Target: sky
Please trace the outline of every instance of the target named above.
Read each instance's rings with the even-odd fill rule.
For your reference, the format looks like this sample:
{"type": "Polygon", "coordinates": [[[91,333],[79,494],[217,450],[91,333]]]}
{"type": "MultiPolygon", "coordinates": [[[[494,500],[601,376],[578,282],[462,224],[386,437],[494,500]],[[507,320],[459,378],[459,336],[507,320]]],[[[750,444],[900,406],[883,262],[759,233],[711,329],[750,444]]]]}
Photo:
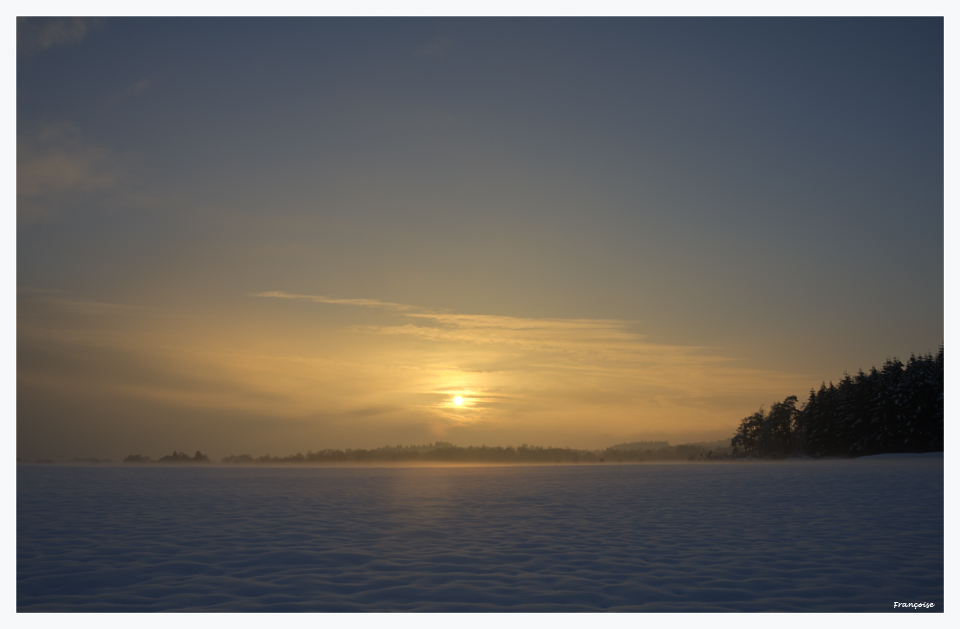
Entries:
{"type": "Polygon", "coordinates": [[[742,418],[775,402],[893,358],[938,351],[944,340],[944,21],[940,18],[381,18],[30,18],[16,21],[16,444],[20,458],[159,456],[174,451],[259,455],[447,441],[462,445],[533,445],[596,448],[647,438],[680,443],[730,438],[742,418]]]}

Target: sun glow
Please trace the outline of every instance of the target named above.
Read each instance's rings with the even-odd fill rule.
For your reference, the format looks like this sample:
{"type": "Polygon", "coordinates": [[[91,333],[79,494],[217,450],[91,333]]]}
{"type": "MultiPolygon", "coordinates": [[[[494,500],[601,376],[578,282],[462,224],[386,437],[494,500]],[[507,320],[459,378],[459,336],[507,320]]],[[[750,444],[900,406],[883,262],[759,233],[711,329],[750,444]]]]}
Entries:
{"type": "Polygon", "coordinates": [[[460,396],[456,396],[454,399],[454,403],[458,406],[462,405],[463,403],[463,398],[460,396]]]}

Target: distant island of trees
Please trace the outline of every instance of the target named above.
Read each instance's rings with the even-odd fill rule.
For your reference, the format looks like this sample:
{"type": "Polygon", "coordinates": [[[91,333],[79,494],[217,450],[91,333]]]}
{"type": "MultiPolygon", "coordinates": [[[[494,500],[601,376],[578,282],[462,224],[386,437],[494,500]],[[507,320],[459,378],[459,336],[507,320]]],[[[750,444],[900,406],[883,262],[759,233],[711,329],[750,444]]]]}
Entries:
{"type": "MultiPolygon", "coordinates": [[[[158,463],[212,463],[208,456],[203,454],[198,450],[193,457],[187,454],[175,451],[170,455],[164,456],[157,460],[158,463]]],[[[123,461],[125,463],[150,463],[154,462],[150,457],[137,454],[133,454],[126,457],[123,461]]]]}
{"type": "Polygon", "coordinates": [[[762,409],[743,419],[731,443],[733,457],[780,458],[795,456],[858,456],[887,453],[915,453],[944,451],[944,387],[943,346],[936,355],[911,356],[906,366],[897,359],[888,359],[879,371],[874,367],[866,374],[861,370],[854,376],[845,373],[839,384],[821,384],[819,390],[811,390],[807,402],[801,408],[796,395],[774,403],[767,412],[762,409]]]}

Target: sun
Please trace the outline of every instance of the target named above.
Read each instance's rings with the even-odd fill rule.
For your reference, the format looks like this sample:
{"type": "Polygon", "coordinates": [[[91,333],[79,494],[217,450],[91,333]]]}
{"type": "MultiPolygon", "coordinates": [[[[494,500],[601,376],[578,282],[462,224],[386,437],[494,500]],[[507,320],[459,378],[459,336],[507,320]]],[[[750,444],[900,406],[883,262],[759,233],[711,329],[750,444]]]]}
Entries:
{"type": "Polygon", "coordinates": [[[463,398],[460,396],[456,396],[454,399],[454,403],[459,406],[463,404],[463,398]]]}

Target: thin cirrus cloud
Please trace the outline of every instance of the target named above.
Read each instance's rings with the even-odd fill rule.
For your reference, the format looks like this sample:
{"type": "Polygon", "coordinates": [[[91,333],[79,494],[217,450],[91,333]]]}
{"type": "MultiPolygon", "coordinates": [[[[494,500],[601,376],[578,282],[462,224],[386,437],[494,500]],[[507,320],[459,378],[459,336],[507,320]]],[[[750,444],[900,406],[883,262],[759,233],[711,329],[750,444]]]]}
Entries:
{"type": "Polygon", "coordinates": [[[295,300],[311,302],[375,308],[379,308],[397,310],[411,310],[416,308],[402,304],[387,302],[371,299],[344,299],[322,296],[298,294],[294,294],[281,291],[266,291],[268,292],[254,293],[250,296],[295,300]]]}
{"type": "Polygon", "coordinates": [[[112,189],[117,185],[117,162],[110,151],[87,140],[75,124],[65,121],[44,124],[34,129],[17,134],[17,206],[19,218],[29,219],[47,215],[63,205],[66,200],[74,200],[77,193],[87,193],[112,189]]]}
{"type": "Polygon", "coordinates": [[[18,296],[21,302],[31,302],[51,306],[56,309],[76,314],[89,315],[122,315],[134,313],[141,313],[152,310],[144,306],[119,303],[82,300],[71,297],[67,292],[59,290],[34,288],[35,287],[19,287],[18,296]]]}
{"type": "Polygon", "coordinates": [[[140,79],[114,94],[110,101],[111,104],[116,105],[127,99],[138,96],[151,89],[155,83],[155,78],[151,76],[147,76],[140,79]]]}
{"type": "Polygon", "coordinates": [[[625,329],[632,323],[618,320],[586,319],[523,318],[497,315],[459,314],[444,312],[435,312],[415,306],[372,299],[347,299],[316,295],[293,294],[281,291],[268,291],[254,294],[250,296],[295,300],[317,303],[392,310],[405,317],[416,319],[421,325],[408,324],[397,326],[383,325],[352,326],[352,330],[377,333],[412,336],[430,340],[462,342],[482,344],[505,343],[535,349],[617,349],[621,344],[640,341],[642,337],[625,329]]]}
{"type": "Polygon", "coordinates": [[[55,398],[76,396],[104,399],[135,399],[143,403],[206,410],[258,412],[274,417],[303,417],[320,409],[340,410],[342,400],[354,397],[360,386],[352,382],[350,365],[337,360],[280,351],[265,352],[235,336],[214,338],[203,317],[188,313],[129,304],[83,300],[55,290],[20,289],[18,299],[18,385],[31,387],[55,398]]]}
{"type": "Polygon", "coordinates": [[[640,356],[654,354],[689,354],[703,348],[659,345],[646,341],[644,336],[630,331],[635,322],[607,319],[524,318],[499,315],[465,314],[431,311],[415,306],[371,299],[347,299],[313,295],[293,294],[280,291],[269,291],[252,294],[257,297],[288,299],[319,303],[391,310],[404,317],[415,319],[416,323],[400,325],[357,325],[350,328],[356,331],[390,335],[401,335],[436,341],[447,341],[482,345],[503,344],[517,346],[532,350],[563,351],[573,353],[605,353],[608,357],[627,355],[640,356]]]}
{"type": "Polygon", "coordinates": [[[17,24],[17,41],[18,49],[22,52],[30,53],[41,52],[55,47],[79,44],[92,32],[100,26],[102,22],[96,18],[68,17],[46,18],[38,18],[18,17],[17,24]]]}
{"type": "Polygon", "coordinates": [[[803,376],[742,367],[733,359],[706,353],[706,348],[655,343],[630,329],[635,322],[606,319],[574,319],[536,318],[433,312],[413,306],[370,299],[341,299],[322,296],[296,295],[276,291],[255,294],[259,297],[293,299],[329,304],[388,309],[395,315],[415,320],[401,325],[350,325],[353,332],[399,337],[426,342],[418,351],[432,357],[431,372],[459,375],[462,382],[470,381],[472,371],[511,374],[511,382],[502,384],[500,393],[508,396],[518,382],[518,375],[525,370],[538,375],[523,375],[529,389],[553,390],[576,386],[576,378],[586,385],[593,381],[599,390],[619,381],[648,391],[656,390],[661,398],[673,396],[676,403],[695,402],[697,398],[736,395],[755,395],[760,392],[776,392],[804,380],[803,376]],[[461,369],[459,363],[474,361],[479,367],[461,369]]]}

